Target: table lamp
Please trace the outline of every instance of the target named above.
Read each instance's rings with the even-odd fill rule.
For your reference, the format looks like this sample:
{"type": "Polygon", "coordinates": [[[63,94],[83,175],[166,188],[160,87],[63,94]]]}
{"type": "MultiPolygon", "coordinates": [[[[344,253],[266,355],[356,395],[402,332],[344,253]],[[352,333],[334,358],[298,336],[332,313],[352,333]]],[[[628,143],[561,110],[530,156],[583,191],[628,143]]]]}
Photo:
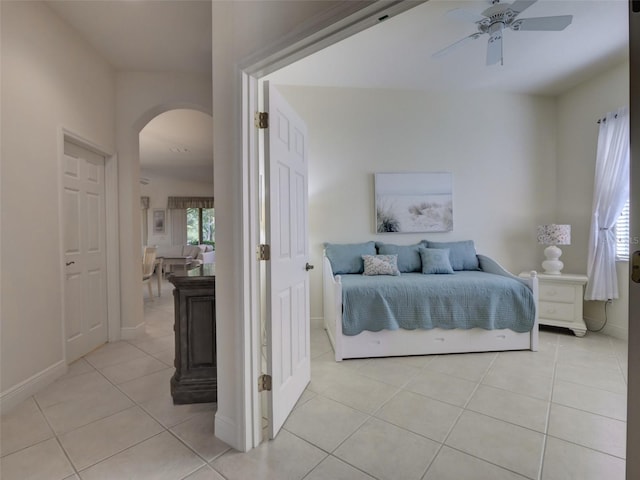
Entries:
{"type": "Polygon", "coordinates": [[[556,245],[570,245],[571,241],[571,225],[548,224],[549,225],[539,225],[537,228],[537,234],[538,244],[548,245],[544,251],[546,260],[542,262],[542,266],[545,270],[545,274],[560,275],[563,267],[563,262],[558,259],[562,253],[561,249],[556,245]]]}

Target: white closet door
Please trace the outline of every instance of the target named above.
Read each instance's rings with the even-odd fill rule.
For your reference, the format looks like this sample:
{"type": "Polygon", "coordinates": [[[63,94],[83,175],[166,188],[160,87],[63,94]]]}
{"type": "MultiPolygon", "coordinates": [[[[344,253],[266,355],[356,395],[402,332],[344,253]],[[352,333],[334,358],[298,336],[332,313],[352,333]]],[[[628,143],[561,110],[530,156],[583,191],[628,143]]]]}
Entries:
{"type": "Polygon", "coordinates": [[[63,180],[62,222],[65,278],[64,293],[66,353],[67,364],[74,361],[107,341],[108,330],[107,321],[107,293],[105,215],[105,161],[103,157],[65,140],[65,147],[62,172],[63,180]]]}

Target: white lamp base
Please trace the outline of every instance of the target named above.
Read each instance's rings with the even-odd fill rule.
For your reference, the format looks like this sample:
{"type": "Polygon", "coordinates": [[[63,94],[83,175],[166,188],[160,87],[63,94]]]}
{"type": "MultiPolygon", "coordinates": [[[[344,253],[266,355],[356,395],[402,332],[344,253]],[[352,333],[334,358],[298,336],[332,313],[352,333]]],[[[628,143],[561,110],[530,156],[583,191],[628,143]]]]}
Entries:
{"type": "Polygon", "coordinates": [[[554,245],[552,245],[545,248],[544,252],[546,260],[542,262],[542,266],[545,270],[544,274],[560,275],[562,269],[564,265],[562,261],[558,260],[562,253],[561,249],[554,245]]]}

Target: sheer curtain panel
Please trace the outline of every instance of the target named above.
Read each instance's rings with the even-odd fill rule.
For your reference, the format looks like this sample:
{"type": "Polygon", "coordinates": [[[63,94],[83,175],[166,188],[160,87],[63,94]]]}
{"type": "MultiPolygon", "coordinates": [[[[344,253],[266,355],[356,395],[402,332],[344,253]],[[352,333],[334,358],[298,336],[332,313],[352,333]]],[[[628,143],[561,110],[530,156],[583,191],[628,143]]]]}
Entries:
{"type": "Polygon", "coordinates": [[[185,209],[170,209],[169,211],[171,238],[171,245],[186,245],[187,241],[187,215],[185,209]]]}
{"type": "Polygon", "coordinates": [[[616,111],[608,113],[600,122],[598,138],[592,215],[590,233],[587,269],[588,281],[584,299],[589,300],[602,300],[615,299],[619,297],[616,269],[616,240],[615,225],[629,195],[629,116],[627,107],[622,107],[616,111]]]}

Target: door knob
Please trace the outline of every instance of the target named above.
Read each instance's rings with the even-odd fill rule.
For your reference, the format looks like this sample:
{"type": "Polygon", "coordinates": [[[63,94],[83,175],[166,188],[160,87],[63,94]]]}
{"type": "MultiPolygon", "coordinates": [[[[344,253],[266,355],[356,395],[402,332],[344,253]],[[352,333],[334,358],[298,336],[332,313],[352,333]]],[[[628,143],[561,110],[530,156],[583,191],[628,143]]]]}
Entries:
{"type": "Polygon", "coordinates": [[[306,263],[305,268],[306,272],[307,271],[314,269],[314,265],[312,265],[308,263],[306,263]]]}

